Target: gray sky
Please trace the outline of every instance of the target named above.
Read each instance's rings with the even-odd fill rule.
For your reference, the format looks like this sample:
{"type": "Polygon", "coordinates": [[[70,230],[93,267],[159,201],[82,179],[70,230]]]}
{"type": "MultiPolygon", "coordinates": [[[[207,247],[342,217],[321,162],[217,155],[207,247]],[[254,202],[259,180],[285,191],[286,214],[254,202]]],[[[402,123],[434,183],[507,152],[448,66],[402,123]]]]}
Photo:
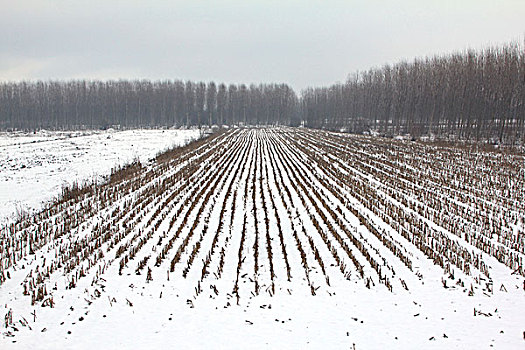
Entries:
{"type": "Polygon", "coordinates": [[[406,59],[504,43],[514,40],[522,42],[525,32],[525,0],[341,0],[307,1],[272,0],[214,1],[192,0],[185,1],[85,0],[0,0],[0,80],[69,79],[73,78],[104,79],[126,78],[185,79],[233,83],[284,82],[291,84],[298,91],[308,86],[322,86],[345,80],[349,73],[406,59]]]}

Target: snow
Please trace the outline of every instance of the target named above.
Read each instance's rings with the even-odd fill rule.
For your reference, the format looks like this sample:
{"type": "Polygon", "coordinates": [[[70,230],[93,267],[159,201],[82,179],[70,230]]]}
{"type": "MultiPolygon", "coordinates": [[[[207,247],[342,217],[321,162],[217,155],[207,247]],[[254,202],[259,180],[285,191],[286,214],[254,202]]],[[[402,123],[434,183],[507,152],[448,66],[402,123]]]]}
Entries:
{"type": "MultiPolygon", "coordinates": [[[[312,143],[302,149],[290,141],[297,129],[270,129],[254,130],[232,129],[224,136],[217,136],[208,143],[198,147],[188,160],[176,160],[140,189],[149,189],[185,169],[194,169],[157,194],[144,208],[133,231],[113,247],[103,244],[104,257],[89,268],[86,259],[68,275],[60,268],[44,283],[54,298],[55,307],[30,306],[30,297],[22,295],[21,283],[31,270],[49,265],[60,247],[67,247],[68,242],[91,234],[96,223],[108,223],[115,208],[144,199],[139,190],[124,195],[56,242],[48,243],[34,255],[27,255],[8,270],[11,278],[0,286],[0,317],[12,309],[14,326],[0,328],[0,348],[78,349],[109,348],[204,348],[261,349],[285,348],[376,349],[523,348],[525,344],[525,294],[523,278],[487,254],[481,253],[489,268],[494,288],[490,294],[475,279],[483,276],[475,268],[471,277],[456,269],[454,281],[419,250],[368,210],[319,163],[304,151],[309,149],[320,155],[323,151],[312,143]],[[331,224],[341,236],[345,231],[329,215],[329,210],[340,210],[341,225],[361,239],[373,258],[381,262],[383,256],[393,272],[383,265],[383,272],[393,283],[392,293],[388,290],[362,254],[344,238],[375,285],[368,289],[345,252],[332,236],[328,238],[349,274],[343,275],[332,254],[316,231],[313,220],[317,220],[325,231],[331,224]],[[376,238],[326,186],[328,183],[352,205],[391,235],[392,240],[405,249],[413,264],[412,272],[376,238]],[[147,224],[158,209],[159,227],[119,275],[119,258],[115,258],[116,247],[137,244],[131,237],[138,231],[143,238],[155,223],[147,224]],[[275,278],[270,275],[262,199],[266,205],[275,278]],[[157,266],[156,257],[177,228],[180,234],[164,260],[157,266]],[[278,221],[281,226],[292,278],[288,281],[278,230],[278,221]],[[306,234],[314,241],[326,269],[325,277],[310,247],[306,234]],[[87,276],[79,279],[73,290],[63,287],[83,266],[87,276]],[[168,273],[172,259],[187,237],[186,245],[174,270],[168,273]],[[136,263],[150,255],[142,274],[135,274],[136,263]],[[201,244],[186,275],[182,277],[198,240],[201,244]],[[201,279],[201,270],[207,256],[211,257],[208,275],[201,279]],[[297,240],[305,251],[308,269],[303,268],[297,240]],[[225,250],[224,271],[218,274],[221,247],[225,250]],[[316,191],[327,207],[309,199],[316,191]],[[145,281],[148,268],[152,270],[153,281],[145,281]],[[239,279],[238,300],[233,285],[239,279]],[[466,283],[464,288],[456,283],[460,277],[466,283]],[[407,282],[408,290],[402,288],[400,278],[407,282]],[[217,246],[211,254],[215,233],[217,246]],[[269,292],[273,281],[276,293],[269,292]],[[442,279],[447,280],[448,288],[443,287],[442,279]],[[469,297],[471,283],[475,293],[469,297]],[[255,227],[260,235],[255,239],[255,227]],[[286,187],[291,195],[283,194],[286,187]],[[295,230],[298,240],[291,234],[295,230]]],[[[171,131],[137,131],[119,139],[120,132],[78,136],[77,142],[92,149],[105,140],[113,142],[105,169],[101,164],[97,171],[106,175],[116,160],[125,162],[136,156],[138,140],[151,144],[171,131]],[[85,138],[99,140],[81,142],[85,138]]],[[[333,168],[365,179],[382,191],[388,185],[361,172],[356,164],[340,162],[328,155],[323,155],[333,168]]],[[[75,171],[74,162],[62,164],[64,177],[55,177],[60,181],[82,175],[92,176],[93,165],[86,165],[100,157],[96,155],[85,156],[75,171]]],[[[68,139],[49,142],[65,144],[50,147],[55,155],[70,148],[68,139]]],[[[322,132],[300,131],[305,139],[323,139],[322,132]]],[[[33,158],[21,149],[10,156],[21,160],[33,158]]],[[[145,161],[157,152],[152,146],[151,153],[138,155],[145,161]]],[[[458,242],[471,250],[476,249],[456,236],[458,242]]],[[[177,132],[170,142],[183,139],[181,131],[177,132]]],[[[150,162],[146,169],[152,171],[161,166],[150,162]]],[[[363,154],[373,151],[364,146],[363,154]]],[[[25,176],[38,177],[36,171],[25,176]]]]}
{"type": "Polygon", "coordinates": [[[418,287],[408,294],[392,294],[384,290],[367,290],[354,283],[334,286],[337,295],[289,295],[278,293],[274,298],[262,295],[244,305],[225,308],[212,299],[202,300],[192,309],[180,292],[165,280],[154,284],[137,283],[132,291],[127,282],[108,283],[105,294],[115,297],[117,303],[110,304],[107,298],[100,298],[88,307],[84,300],[73,296],[59,301],[62,306],[52,309],[37,308],[37,323],[30,322],[33,331],[28,331],[19,325],[15,343],[11,343],[11,338],[2,338],[3,348],[63,348],[87,349],[100,348],[209,348],[253,348],[257,349],[276,348],[335,348],[348,349],[355,343],[357,349],[376,349],[393,348],[400,349],[487,348],[492,345],[496,348],[517,349],[522,345],[523,318],[522,311],[525,306],[522,293],[496,292],[492,298],[481,297],[468,297],[453,290],[444,294],[443,289],[434,284],[418,287]],[[494,315],[490,317],[472,315],[475,308],[494,315]],[[126,304],[126,298],[133,302],[133,307],[126,304]],[[74,306],[73,312],[68,306],[74,306]],[[40,332],[45,327],[48,331],[40,332]]]}
{"type": "Polygon", "coordinates": [[[71,184],[75,181],[98,180],[103,176],[109,174],[112,168],[126,164],[138,158],[141,162],[145,162],[166,149],[184,144],[200,136],[198,130],[139,130],[117,131],[110,129],[106,131],[53,132],[43,130],[35,133],[0,133],[0,223],[22,212],[29,212],[40,209],[43,204],[59,195],[64,185],[71,184]]]}

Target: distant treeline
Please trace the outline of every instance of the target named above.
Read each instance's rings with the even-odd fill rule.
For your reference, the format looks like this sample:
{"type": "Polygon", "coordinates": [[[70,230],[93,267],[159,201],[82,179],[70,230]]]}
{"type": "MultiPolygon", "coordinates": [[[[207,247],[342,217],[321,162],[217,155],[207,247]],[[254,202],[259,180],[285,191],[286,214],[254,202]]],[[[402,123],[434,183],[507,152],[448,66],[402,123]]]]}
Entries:
{"type": "Polygon", "coordinates": [[[523,144],[525,140],[525,55],[523,46],[513,43],[505,46],[414,60],[352,74],[345,83],[319,88],[308,88],[298,97],[291,87],[285,84],[235,85],[217,84],[213,82],[128,80],[110,81],[49,81],[0,83],[0,129],[16,129],[20,130],[98,128],[117,126],[127,128],[220,125],[298,125],[359,133],[371,131],[386,135],[409,134],[413,136],[434,135],[441,137],[523,144]]]}
{"type": "Polygon", "coordinates": [[[121,80],[117,81],[48,81],[9,83],[0,84],[0,129],[19,129],[23,130],[101,128],[116,126],[128,128],[151,127],[165,127],[226,125],[241,124],[273,124],[298,125],[297,96],[289,86],[284,84],[233,85],[185,81],[176,81],[121,80]]]}
{"type": "Polygon", "coordinates": [[[353,132],[373,130],[388,135],[408,134],[416,136],[432,134],[440,136],[474,140],[490,140],[509,143],[523,143],[525,139],[525,60],[523,45],[511,44],[502,47],[435,57],[415,60],[410,63],[404,62],[351,75],[346,83],[323,88],[310,88],[302,93],[303,117],[307,126],[314,128],[343,129],[353,132]]]}

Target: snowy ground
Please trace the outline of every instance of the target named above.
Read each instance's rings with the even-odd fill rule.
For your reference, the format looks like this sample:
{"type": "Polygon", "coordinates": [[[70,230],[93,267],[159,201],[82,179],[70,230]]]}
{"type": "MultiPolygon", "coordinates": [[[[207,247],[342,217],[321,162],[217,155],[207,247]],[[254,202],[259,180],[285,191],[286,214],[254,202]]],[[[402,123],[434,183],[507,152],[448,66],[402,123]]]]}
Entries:
{"type": "Polygon", "coordinates": [[[165,280],[147,284],[142,279],[131,289],[128,281],[108,281],[104,295],[89,305],[84,298],[90,299],[86,293],[66,296],[55,309],[36,307],[36,323],[31,313],[24,314],[33,331],[16,324],[19,331],[14,338],[4,337],[0,341],[2,348],[53,349],[112,349],[119,348],[132,349],[155,348],[202,349],[206,348],[259,349],[289,348],[294,349],[350,349],[354,343],[357,349],[523,349],[523,294],[514,289],[508,293],[498,292],[491,298],[480,296],[469,297],[457,291],[444,292],[438,284],[428,283],[426,287],[417,285],[411,293],[390,293],[384,290],[368,290],[355,283],[334,286],[335,295],[322,294],[316,296],[295,294],[289,295],[284,291],[273,297],[262,295],[241,306],[225,307],[214,299],[202,299],[192,308],[187,302],[183,289],[165,280]],[[474,309],[480,310],[492,316],[474,315],[474,309]],[[116,298],[111,304],[107,296],[116,298]],[[134,305],[128,306],[126,299],[134,305]]]}
{"type": "Polygon", "coordinates": [[[55,132],[41,131],[34,133],[0,133],[0,223],[20,212],[30,212],[41,207],[42,203],[54,198],[60,193],[63,186],[78,181],[98,179],[102,176],[109,174],[113,167],[131,162],[137,158],[144,162],[170,147],[184,144],[199,136],[199,130],[139,130],[119,131],[109,130],[104,131],[55,132]]]}
{"type": "MultiPolygon", "coordinates": [[[[142,172],[87,196],[41,219],[42,225],[30,224],[16,229],[13,238],[43,231],[43,237],[57,236],[32,256],[27,247],[11,244],[4,245],[2,262],[11,276],[0,286],[0,317],[12,311],[12,322],[1,328],[0,348],[57,349],[129,348],[342,349],[520,349],[525,347],[525,295],[523,276],[443,227],[450,221],[462,222],[449,207],[446,222],[435,216],[433,222],[425,217],[440,200],[461,202],[461,192],[484,194],[467,189],[450,189],[451,193],[443,197],[437,186],[419,190],[429,198],[427,212],[412,210],[423,203],[408,189],[417,188],[419,177],[410,175],[412,170],[425,169],[422,159],[412,163],[410,145],[392,144],[384,152],[375,148],[376,139],[352,139],[343,147],[344,138],[328,133],[290,129],[235,130],[215,137],[166,160],[149,164],[142,172]],[[388,214],[408,213],[431,225],[428,232],[441,233],[442,242],[454,242],[454,253],[443,251],[433,242],[429,249],[445,260],[446,272],[405,237],[372,212],[373,207],[398,209],[388,214]],[[382,177],[380,171],[396,165],[383,157],[393,149],[397,155],[407,152],[407,157],[398,157],[400,175],[382,177]],[[480,258],[488,270],[472,265],[469,274],[457,266],[462,258],[456,252],[480,258]],[[31,306],[31,293],[45,286],[46,294],[31,306]],[[373,227],[388,238],[382,242],[370,232],[373,227]],[[368,227],[360,223],[357,215],[368,218],[368,227]],[[118,188],[120,196],[111,196],[113,188],[118,188]],[[372,203],[366,201],[371,198],[383,198],[372,203]],[[42,229],[48,223],[54,230],[42,229]],[[412,184],[404,189],[402,181],[412,184]],[[400,257],[409,259],[409,267],[400,257]]],[[[524,217],[520,202],[500,205],[496,197],[475,213],[504,211],[524,217]]],[[[469,215],[476,202],[465,201],[461,210],[469,215]]],[[[467,217],[473,233],[476,229],[475,216],[467,217]]],[[[523,259],[523,253],[506,249],[506,253],[523,259]]],[[[447,158],[442,150],[435,159],[447,158]]],[[[517,236],[523,227],[518,224],[515,228],[517,236]]],[[[445,169],[445,159],[436,162],[445,169]]],[[[467,166],[455,160],[456,168],[467,166]]]]}

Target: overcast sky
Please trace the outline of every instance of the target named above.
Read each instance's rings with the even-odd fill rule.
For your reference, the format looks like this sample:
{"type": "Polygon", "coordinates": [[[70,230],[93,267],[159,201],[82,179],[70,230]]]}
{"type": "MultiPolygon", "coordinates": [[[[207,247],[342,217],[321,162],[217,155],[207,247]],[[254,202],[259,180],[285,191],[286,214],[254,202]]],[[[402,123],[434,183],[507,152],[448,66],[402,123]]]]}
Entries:
{"type": "Polygon", "coordinates": [[[349,73],[402,60],[472,48],[523,40],[525,32],[525,0],[340,0],[299,1],[279,0],[208,1],[192,0],[185,1],[85,0],[0,0],[0,80],[70,79],[74,78],[103,79],[130,78],[177,79],[234,83],[281,82],[289,83],[298,91],[308,86],[322,86],[345,80],[349,73]]]}

